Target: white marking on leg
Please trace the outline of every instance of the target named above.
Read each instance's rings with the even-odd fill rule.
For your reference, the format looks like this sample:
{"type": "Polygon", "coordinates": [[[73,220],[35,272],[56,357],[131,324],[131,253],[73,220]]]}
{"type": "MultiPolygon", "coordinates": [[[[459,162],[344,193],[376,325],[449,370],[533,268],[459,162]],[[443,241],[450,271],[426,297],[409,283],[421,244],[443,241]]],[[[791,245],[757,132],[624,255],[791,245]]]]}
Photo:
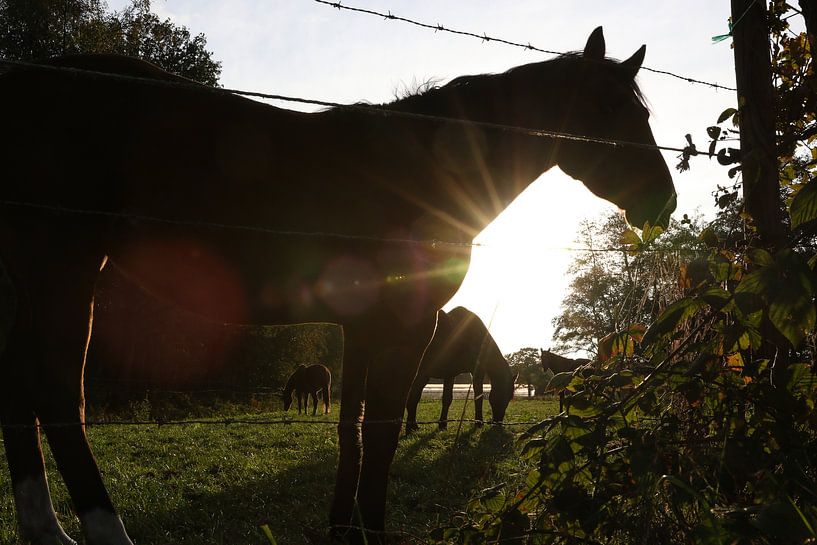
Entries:
{"type": "Polygon", "coordinates": [[[80,516],[84,534],[86,538],[86,545],[134,545],[127,534],[121,519],[116,514],[100,509],[95,509],[80,516]]]}
{"type": "Polygon", "coordinates": [[[18,519],[20,536],[25,543],[41,544],[78,545],[63,530],[57,519],[50,496],[48,484],[44,474],[31,478],[25,479],[14,487],[14,493],[18,519]]]}

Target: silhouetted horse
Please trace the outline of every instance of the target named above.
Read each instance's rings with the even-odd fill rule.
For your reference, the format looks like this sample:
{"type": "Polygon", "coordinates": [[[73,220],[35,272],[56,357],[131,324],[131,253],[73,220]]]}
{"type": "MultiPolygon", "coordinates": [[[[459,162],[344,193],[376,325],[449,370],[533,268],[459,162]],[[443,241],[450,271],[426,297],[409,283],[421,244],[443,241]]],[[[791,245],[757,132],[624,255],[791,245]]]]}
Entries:
{"type": "Polygon", "coordinates": [[[494,422],[502,422],[507,407],[513,396],[516,377],[487,329],[478,316],[462,307],[457,307],[448,312],[438,311],[437,326],[432,341],[427,348],[411,388],[407,404],[406,434],[417,429],[416,410],[423,390],[430,378],[443,378],[444,382],[439,428],[447,428],[448,411],[453,399],[454,378],[461,373],[471,373],[474,396],[475,419],[480,426],[482,419],[483,383],[486,372],[491,382],[491,390],[488,396],[494,422]]]}
{"type": "Polygon", "coordinates": [[[9,67],[0,76],[0,207],[0,257],[15,289],[16,318],[0,363],[0,415],[22,537],[31,541],[71,543],[53,514],[35,423],[42,424],[89,545],[131,544],[107,494],[85,435],[82,378],[96,276],[108,258],[154,294],[181,307],[230,323],[332,322],[344,325],[344,355],[337,478],[330,519],[335,534],[364,537],[350,526],[365,526],[375,541],[383,534],[388,472],[396,448],[409,389],[436,323],[436,314],[458,289],[470,262],[470,241],[541,173],[556,165],[597,194],[624,209],[631,224],[665,223],[676,202],[668,166],[657,149],[544,137],[470,123],[474,120],[654,145],[646,109],[634,79],[644,58],[644,47],[623,63],[607,59],[601,28],[591,34],[583,52],[516,67],[500,74],[460,77],[441,87],[385,105],[395,116],[339,107],[316,113],[295,112],[189,84],[142,61],[114,56],[71,56],[48,64],[162,80],[149,83],[62,70],[9,67]],[[462,124],[401,116],[403,112],[460,118],[462,124]]]}
{"type": "MultiPolygon", "coordinates": [[[[556,374],[575,371],[579,367],[588,364],[592,360],[584,358],[567,358],[544,349],[541,349],[541,365],[545,371],[550,370],[554,375],[556,374]]],[[[561,413],[564,408],[564,389],[559,390],[559,409],[561,413]]]]}
{"type": "Polygon", "coordinates": [[[326,366],[318,364],[308,366],[300,365],[289,378],[283,391],[284,410],[288,411],[292,403],[292,395],[294,391],[298,401],[298,414],[301,414],[301,405],[303,399],[303,410],[306,415],[308,408],[308,398],[312,396],[313,406],[313,416],[317,414],[318,393],[321,394],[324,406],[324,414],[328,414],[330,410],[330,400],[331,372],[326,366]]]}

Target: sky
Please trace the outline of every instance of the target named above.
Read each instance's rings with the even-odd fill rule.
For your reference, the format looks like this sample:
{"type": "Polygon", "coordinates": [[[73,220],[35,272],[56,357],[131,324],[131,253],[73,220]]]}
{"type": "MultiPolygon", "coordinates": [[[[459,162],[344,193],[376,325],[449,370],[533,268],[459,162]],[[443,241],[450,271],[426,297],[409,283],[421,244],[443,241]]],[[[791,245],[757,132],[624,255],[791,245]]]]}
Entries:
{"type": "MultiPolygon", "coordinates": [[[[433,79],[444,83],[460,75],[501,72],[518,65],[543,60],[551,56],[505,45],[433,31],[377,17],[340,10],[307,0],[152,0],[153,11],[196,33],[204,33],[214,58],[222,62],[221,84],[226,87],[337,102],[388,102],[407,87],[433,79]]],[[[505,0],[343,0],[341,4],[390,13],[419,21],[529,44],[552,51],[581,50],[594,27],[603,26],[608,56],[625,60],[644,43],[648,48],[643,65],[734,88],[733,52],[729,40],[714,44],[710,37],[728,32],[729,2],[652,0],[505,0]]],[[[553,317],[557,315],[569,281],[567,269],[575,254],[578,223],[617,210],[556,168],[541,176],[474,240],[486,247],[475,248],[467,278],[446,309],[461,305],[479,314],[506,355],[522,347],[550,347],[553,317]]],[[[638,80],[651,108],[651,126],[658,144],[682,148],[689,132],[700,150],[709,143],[705,131],[722,111],[736,103],[734,92],[714,89],[641,70],[638,80]]],[[[691,171],[678,174],[676,152],[665,153],[678,193],[678,207],[673,217],[697,213],[714,216],[712,190],[728,181],[725,168],[704,157],[694,158],[691,171]]],[[[125,7],[127,0],[108,0],[112,10],[125,7]]],[[[307,110],[315,108],[287,103],[278,106],[307,110]]]]}

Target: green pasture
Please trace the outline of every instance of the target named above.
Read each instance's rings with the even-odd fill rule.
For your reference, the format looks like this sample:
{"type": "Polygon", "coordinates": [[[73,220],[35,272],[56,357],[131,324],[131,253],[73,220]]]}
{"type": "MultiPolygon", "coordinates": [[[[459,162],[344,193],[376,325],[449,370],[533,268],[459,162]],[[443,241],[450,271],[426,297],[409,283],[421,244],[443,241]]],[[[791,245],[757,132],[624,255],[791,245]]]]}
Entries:
{"type": "MultiPolygon", "coordinates": [[[[90,427],[89,436],[110,492],[136,545],[201,544],[267,544],[258,527],[267,524],[280,545],[306,543],[305,535],[325,529],[333,487],[337,446],[336,428],[332,425],[291,424],[287,425],[199,424],[184,426],[118,426],[90,427]]],[[[475,429],[471,424],[451,425],[442,433],[433,426],[423,426],[415,436],[401,440],[392,468],[387,523],[389,527],[420,539],[439,521],[448,520],[453,512],[463,509],[471,494],[499,483],[521,481],[529,469],[518,455],[521,446],[517,440],[524,427],[475,429]]],[[[5,456],[0,455],[0,544],[16,543],[15,519],[5,456]]],[[[45,447],[55,508],[66,530],[76,538],[80,533],[65,488],[45,447]]],[[[508,407],[507,422],[538,420],[557,411],[558,402],[551,399],[517,399],[508,407]]],[[[281,410],[269,410],[257,405],[229,405],[208,413],[212,417],[276,419],[285,415],[281,410]]],[[[418,420],[435,420],[439,410],[439,401],[425,400],[419,405],[418,420]]],[[[455,401],[450,414],[455,418],[462,413],[464,401],[455,401]]],[[[318,423],[337,418],[337,405],[330,416],[308,417],[318,423]]],[[[140,406],[132,416],[146,416],[152,407],[140,406]]],[[[469,405],[464,413],[466,418],[474,416],[469,405]]]]}

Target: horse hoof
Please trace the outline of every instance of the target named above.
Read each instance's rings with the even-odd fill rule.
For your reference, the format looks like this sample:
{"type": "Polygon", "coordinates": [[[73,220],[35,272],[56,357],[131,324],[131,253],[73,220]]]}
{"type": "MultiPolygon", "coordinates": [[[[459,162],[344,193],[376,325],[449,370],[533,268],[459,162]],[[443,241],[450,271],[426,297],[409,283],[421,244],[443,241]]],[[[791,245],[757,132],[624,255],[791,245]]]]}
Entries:
{"type": "Polygon", "coordinates": [[[440,423],[438,424],[438,428],[441,432],[442,431],[447,429],[447,423],[440,423]]]}
{"type": "Polygon", "coordinates": [[[480,421],[476,421],[474,425],[478,428],[482,428],[484,426],[484,422],[480,421]]]}

